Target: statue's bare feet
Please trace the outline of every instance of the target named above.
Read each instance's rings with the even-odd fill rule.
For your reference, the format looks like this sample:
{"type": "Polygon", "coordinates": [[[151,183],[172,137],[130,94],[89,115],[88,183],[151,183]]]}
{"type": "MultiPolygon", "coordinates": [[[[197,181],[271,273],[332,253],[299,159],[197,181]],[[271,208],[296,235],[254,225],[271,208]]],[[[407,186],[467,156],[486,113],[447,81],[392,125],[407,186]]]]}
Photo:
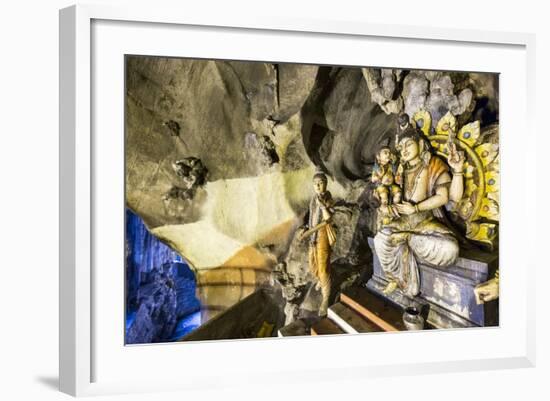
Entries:
{"type": "Polygon", "coordinates": [[[397,282],[393,281],[390,281],[386,287],[384,288],[383,293],[386,295],[390,294],[396,290],[397,288],[397,282]]]}

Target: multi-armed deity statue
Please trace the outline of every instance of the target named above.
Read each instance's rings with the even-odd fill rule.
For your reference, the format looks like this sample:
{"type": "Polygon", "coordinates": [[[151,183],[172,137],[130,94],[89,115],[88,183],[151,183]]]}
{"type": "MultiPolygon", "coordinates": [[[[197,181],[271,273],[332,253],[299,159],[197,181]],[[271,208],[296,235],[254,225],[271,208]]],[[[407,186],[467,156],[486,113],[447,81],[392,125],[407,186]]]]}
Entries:
{"type": "Polygon", "coordinates": [[[428,313],[428,322],[438,328],[481,326],[499,324],[495,304],[485,309],[482,304],[498,298],[499,279],[498,270],[498,253],[494,252],[498,244],[499,190],[498,130],[490,126],[481,132],[479,120],[458,127],[458,120],[449,112],[433,126],[430,113],[420,108],[411,118],[404,114],[399,116],[395,144],[395,155],[386,145],[379,151],[371,180],[375,185],[374,194],[379,200],[377,233],[369,242],[374,254],[373,264],[374,274],[367,284],[368,288],[383,295],[403,307],[420,307],[428,313]],[[384,153],[398,160],[398,166],[392,167],[393,179],[387,174],[382,190],[379,177],[384,153]],[[400,186],[401,194],[396,197],[388,197],[385,192],[398,194],[397,190],[389,190],[395,185],[400,186]]]}
{"type": "Polygon", "coordinates": [[[406,115],[401,115],[399,121],[400,129],[396,137],[396,148],[400,153],[400,163],[403,168],[402,177],[403,200],[398,203],[381,202],[379,212],[383,217],[381,226],[374,240],[375,248],[383,270],[389,283],[383,291],[388,294],[399,288],[408,296],[416,296],[420,291],[420,281],[418,263],[426,263],[437,266],[446,266],[452,264],[458,256],[459,245],[452,231],[438,220],[442,213],[440,209],[449,204],[457,204],[463,196],[463,178],[464,154],[458,150],[450,135],[447,145],[448,156],[446,162],[432,152],[430,145],[419,130],[410,126],[406,115]]]}

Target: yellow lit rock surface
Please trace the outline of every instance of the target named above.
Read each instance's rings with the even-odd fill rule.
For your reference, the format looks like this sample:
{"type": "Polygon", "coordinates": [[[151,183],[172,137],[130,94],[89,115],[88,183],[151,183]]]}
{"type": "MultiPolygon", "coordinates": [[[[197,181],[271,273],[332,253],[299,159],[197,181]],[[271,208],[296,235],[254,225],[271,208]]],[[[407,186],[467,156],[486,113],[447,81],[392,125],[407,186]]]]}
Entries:
{"type": "MultiPolygon", "coordinates": [[[[306,205],[312,193],[311,178],[314,172],[313,167],[303,170],[286,173],[277,172],[258,177],[224,180],[207,184],[205,188],[208,200],[204,206],[202,219],[194,223],[162,226],[152,229],[152,233],[170,245],[186,258],[196,270],[216,268],[222,266],[247,266],[255,268],[266,268],[273,265],[274,258],[269,249],[263,250],[255,248],[263,245],[276,244],[288,239],[290,233],[300,216],[291,205],[306,205]]],[[[335,196],[343,195],[343,188],[335,183],[331,183],[331,190],[335,196]]]]}

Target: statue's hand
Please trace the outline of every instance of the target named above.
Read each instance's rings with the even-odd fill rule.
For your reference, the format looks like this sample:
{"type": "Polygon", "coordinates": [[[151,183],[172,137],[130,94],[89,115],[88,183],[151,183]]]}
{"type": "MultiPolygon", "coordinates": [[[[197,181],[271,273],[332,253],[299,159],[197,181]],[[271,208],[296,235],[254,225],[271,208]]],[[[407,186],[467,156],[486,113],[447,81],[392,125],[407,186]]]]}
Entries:
{"type": "Polygon", "coordinates": [[[389,208],[390,211],[393,216],[393,217],[398,218],[400,217],[400,215],[397,209],[394,205],[390,205],[389,208]]]}
{"type": "Polygon", "coordinates": [[[394,205],[382,205],[378,209],[382,216],[383,216],[391,218],[396,218],[400,217],[400,216],[397,210],[394,205]]]}
{"type": "Polygon", "coordinates": [[[405,201],[403,202],[394,206],[397,210],[399,214],[406,215],[410,215],[416,213],[416,208],[410,203],[405,201]]]}
{"type": "Polygon", "coordinates": [[[492,279],[488,281],[480,284],[475,287],[474,292],[477,304],[480,304],[497,299],[499,296],[499,285],[498,280],[492,279]]]}
{"type": "Polygon", "coordinates": [[[465,158],[463,150],[458,152],[457,147],[455,142],[451,142],[447,144],[448,154],[447,161],[450,167],[452,168],[453,172],[462,172],[464,167],[465,158]]]}

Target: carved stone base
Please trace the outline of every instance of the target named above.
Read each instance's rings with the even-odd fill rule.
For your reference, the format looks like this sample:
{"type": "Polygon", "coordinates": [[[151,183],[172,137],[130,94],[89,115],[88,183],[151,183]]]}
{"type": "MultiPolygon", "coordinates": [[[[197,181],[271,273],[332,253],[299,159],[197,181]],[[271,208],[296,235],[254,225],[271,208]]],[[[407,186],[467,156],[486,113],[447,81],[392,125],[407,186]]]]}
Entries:
{"type": "Polygon", "coordinates": [[[498,266],[498,255],[493,255],[478,251],[462,251],[455,265],[444,267],[437,267],[424,264],[419,265],[420,270],[421,290],[420,294],[412,299],[398,289],[387,295],[381,293],[388,283],[385,277],[375,251],[373,238],[369,238],[369,244],[373,253],[373,277],[366,283],[367,287],[402,307],[414,306],[426,313],[428,323],[437,328],[454,328],[494,326],[498,325],[498,300],[480,305],[476,303],[473,291],[476,285],[486,281],[491,277],[498,266]]]}

